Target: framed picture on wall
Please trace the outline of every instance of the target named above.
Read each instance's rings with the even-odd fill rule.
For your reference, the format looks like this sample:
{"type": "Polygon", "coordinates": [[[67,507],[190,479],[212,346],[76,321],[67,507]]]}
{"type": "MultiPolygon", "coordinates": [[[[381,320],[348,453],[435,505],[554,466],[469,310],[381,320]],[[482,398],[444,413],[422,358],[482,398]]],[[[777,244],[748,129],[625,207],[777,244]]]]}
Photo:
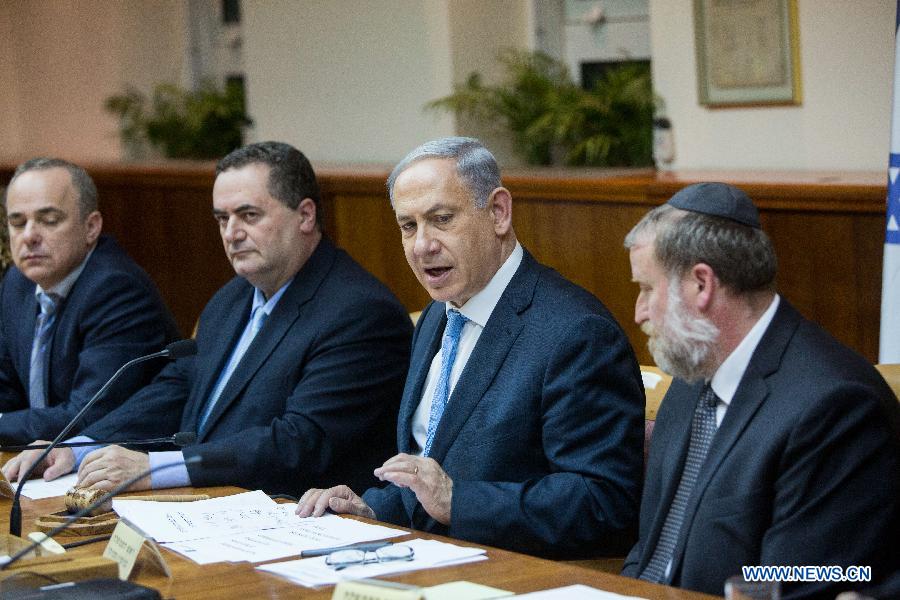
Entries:
{"type": "Polygon", "coordinates": [[[774,105],[795,105],[801,103],[798,24],[796,0],[694,0],[695,40],[700,104],[714,107],[774,105]]]}

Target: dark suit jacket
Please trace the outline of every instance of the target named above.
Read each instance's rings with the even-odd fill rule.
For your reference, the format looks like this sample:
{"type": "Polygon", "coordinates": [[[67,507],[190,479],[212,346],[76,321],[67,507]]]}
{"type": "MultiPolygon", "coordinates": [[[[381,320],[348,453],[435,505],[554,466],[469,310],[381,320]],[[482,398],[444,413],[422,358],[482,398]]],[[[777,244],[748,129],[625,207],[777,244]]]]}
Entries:
{"type": "Polygon", "coordinates": [[[350,481],[357,485],[370,485],[373,480],[372,470],[392,454],[396,413],[407,368],[412,324],[396,298],[379,282],[325,238],[294,279],[258,333],[221,394],[203,430],[198,432],[198,418],[249,317],[254,288],[239,276],[218,291],[201,314],[196,338],[199,354],[170,363],[151,384],[130,398],[123,407],[83,432],[96,440],[124,435],[135,438],[153,437],[181,431],[197,431],[199,443],[184,449],[185,458],[201,455],[203,463],[187,467],[193,486],[235,485],[275,493],[296,493],[312,487],[325,487],[350,481]]]}
{"type": "MultiPolygon", "coordinates": [[[[722,595],[725,578],[740,574],[742,565],[871,565],[877,578],[897,569],[898,505],[900,498],[900,456],[898,452],[898,401],[871,365],[804,318],[782,298],[774,319],[761,340],[714,439],[689,502],[673,560],[672,585],[722,595]]],[[[651,441],[638,542],[626,560],[623,574],[637,577],[648,563],[680,478],[690,432],[692,415],[702,384],[689,385],[676,378],[661,405],[651,441]]],[[[833,599],[837,591],[833,585],[784,585],[785,597],[821,596],[833,599]]]]}
{"type": "MultiPolygon", "coordinates": [[[[154,352],[178,337],[177,329],[156,288],[144,271],[108,236],[100,236],[96,247],[57,314],[49,354],[46,408],[30,410],[29,395],[30,359],[38,307],[34,293],[36,286],[14,267],[4,277],[0,291],[0,411],[0,444],[18,444],[55,437],[125,361],[154,352]]],[[[83,418],[82,426],[97,419],[117,406],[135,390],[149,382],[164,364],[163,360],[148,362],[129,370],[83,418]]]]}
{"type": "MultiPolygon", "coordinates": [[[[626,550],[633,538],[640,493],[644,412],[643,388],[634,354],[619,325],[596,298],[535,261],[528,252],[495,308],[454,389],[435,436],[431,454],[453,480],[451,525],[447,528],[429,517],[410,490],[391,486],[367,491],[364,498],[380,519],[423,530],[518,551],[554,557],[579,557],[626,550]]],[[[400,452],[419,452],[411,434],[411,420],[420,400],[431,361],[439,349],[446,319],[444,303],[432,303],[422,313],[414,336],[412,360],[399,415],[398,442],[400,452]]]]}

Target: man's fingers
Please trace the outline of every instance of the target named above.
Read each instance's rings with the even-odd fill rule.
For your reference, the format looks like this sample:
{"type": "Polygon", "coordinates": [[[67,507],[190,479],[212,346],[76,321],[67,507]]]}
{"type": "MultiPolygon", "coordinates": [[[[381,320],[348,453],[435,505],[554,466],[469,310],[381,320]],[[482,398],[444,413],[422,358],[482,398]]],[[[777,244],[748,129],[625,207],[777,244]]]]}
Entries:
{"type": "Polygon", "coordinates": [[[312,514],[314,512],[317,500],[326,491],[318,488],[312,488],[306,491],[298,502],[297,508],[294,513],[303,518],[310,516],[316,516],[312,514]]]}
{"type": "MultiPolygon", "coordinates": [[[[78,487],[93,487],[98,483],[103,482],[112,483],[107,477],[104,469],[90,469],[82,474],[80,472],[78,479],[78,487]]],[[[112,489],[110,488],[102,488],[105,489],[112,489]]]]}
{"type": "Polygon", "coordinates": [[[92,468],[93,463],[102,459],[105,455],[105,448],[100,448],[102,449],[95,450],[87,454],[83,460],[78,470],[79,480],[85,472],[92,468]]]}
{"type": "MultiPolygon", "coordinates": [[[[356,514],[355,508],[353,502],[347,499],[334,496],[329,498],[327,507],[336,513],[343,513],[356,514]]],[[[314,515],[320,517],[322,513],[314,515]]],[[[319,507],[317,505],[317,511],[319,511],[319,507]]],[[[321,511],[324,512],[324,507],[321,511]]]]}
{"type": "Polygon", "coordinates": [[[71,462],[64,460],[57,460],[45,470],[43,478],[47,481],[50,481],[71,472],[73,464],[71,462]]]}
{"type": "Polygon", "coordinates": [[[320,517],[329,509],[338,513],[349,513],[368,517],[371,510],[347,485],[340,485],[325,490],[313,488],[304,493],[299,502],[295,513],[300,517],[320,517]]]}
{"type": "Polygon", "coordinates": [[[17,479],[19,472],[20,455],[12,459],[5,464],[2,469],[3,474],[7,479],[9,481],[14,481],[17,479]]]}

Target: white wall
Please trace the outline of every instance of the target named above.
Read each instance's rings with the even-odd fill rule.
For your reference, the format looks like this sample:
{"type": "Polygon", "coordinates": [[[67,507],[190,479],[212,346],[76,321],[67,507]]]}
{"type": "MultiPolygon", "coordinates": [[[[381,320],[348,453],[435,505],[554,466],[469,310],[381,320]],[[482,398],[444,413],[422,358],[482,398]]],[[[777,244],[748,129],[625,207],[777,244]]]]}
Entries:
{"type": "Polygon", "coordinates": [[[0,11],[0,78],[2,82],[0,128],[0,155],[17,159],[39,155],[55,155],[83,162],[118,159],[121,155],[116,118],[103,109],[105,97],[122,92],[127,82],[146,89],[158,81],[179,81],[183,51],[182,4],[165,0],[143,0],[139,2],[100,2],[92,0],[11,0],[2,3],[0,11]]]}
{"type": "Polygon", "coordinates": [[[430,138],[453,133],[453,120],[448,116],[422,112],[425,102],[451,92],[452,68],[447,1],[389,0],[350,2],[327,0],[309,0],[302,2],[245,2],[243,9],[244,62],[247,75],[248,111],[256,124],[250,134],[254,140],[275,139],[292,143],[304,151],[313,161],[362,161],[395,162],[414,146],[430,138]]]}
{"type": "Polygon", "coordinates": [[[804,169],[884,170],[887,162],[894,49],[896,3],[892,0],[798,0],[803,100],[801,107],[705,108],[698,103],[691,0],[650,0],[652,64],[655,91],[663,98],[672,121],[676,147],[675,168],[804,169]]]}
{"type": "MultiPolygon", "coordinates": [[[[492,80],[500,75],[490,65],[497,47],[529,45],[535,0],[303,0],[245,0],[243,25],[250,114],[257,120],[251,139],[280,139],[299,145],[314,161],[395,161],[419,141],[473,129],[448,115],[423,112],[422,105],[451,91],[453,83],[475,68],[492,80]]],[[[896,3],[891,0],[798,0],[803,104],[797,107],[709,109],[698,104],[691,0],[649,0],[654,82],[675,128],[676,168],[810,169],[884,169],[888,145],[896,3]]],[[[82,161],[120,158],[116,119],[102,109],[104,99],[130,82],[146,89],[158,81],[180,81],[184,71],[185,2],[174,0],[40,0],[4,0],[0,6],[0,156],[20,158],[37,154],[56,154],[82,161]]],[[[486,135],[505,165],[512,164],[510,148],[486,135]]]]}
{"type": "MultiPolygon", "coordinates": [[[[529,43],[530,7],[524,0],[450,0],[449,6],[450,40],[454,83],[464,82],[472,72],[478,72],[485,84],[498,84],[507,77],[506,71],[496,59],[501,50],[511,47],[527,47],[529,43]],[[502,22],[502,29],[496,26],[502,22]]],[[[519,165],[524,162],[515,152],[513,142],[506,129],[498,123],[487,123],[461,115],[456,120],[455,134],[479,137],[492,151],[500,164],[506,166],[519,165]]],[[[402,155],[385,159],[394,163],[402,155]]],[[[412,149],[415,143],[407,143],[407,150],[412,149]]]]}

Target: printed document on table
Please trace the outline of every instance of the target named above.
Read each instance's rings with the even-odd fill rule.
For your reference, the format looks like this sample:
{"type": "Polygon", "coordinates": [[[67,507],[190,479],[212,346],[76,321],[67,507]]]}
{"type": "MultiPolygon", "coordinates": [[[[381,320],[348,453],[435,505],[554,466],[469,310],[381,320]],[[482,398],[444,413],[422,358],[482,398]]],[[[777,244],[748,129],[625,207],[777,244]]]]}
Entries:
{"type": "MultiPolygon", "coordinates": [[[[50,481],[46,481],[41,478],[28,480],[23,486],[22,496],[32,499],[40,499],[60,496],[64,496],[77,482],[77,473],[73,473],[50,481]]],[[[13,486],[19,485],[18,483],[13,486]]]]}
{"type": "Polygon", "coordinates": [[[294,505],[278,504],[260,490],[200,501],[178,503],[117,499],[113,500],[113,509],[119,516],[128,520],[159,543],[218,537],[249,531],[285,526],[298,520],[293,513],[294,505]]]}
{"type": "Polygon", "coordinates": [[[339,581],[373,577],[410,571],[455,565],[487,559],[485,549],[464,547],[434,540],[416,539],[401,543],[411,547],[415,553],[412,561],[392,561],[379,563],[375,562],[362,565],[351,566],[339,571],[325,564],[326,557],[319,557],[262,565],[256,569],[285,577],[295,583],[309,587],[315,587],[335,584],[339,581]]]}
{"type": "MultiPolygon", "coordinates": [[[[405,535],[407,531],[362,522],[334,515],[327,515],[317,518],[296,518],[297,522],[289,526],[242,533],[225,537],[219,537],[187,541],[163,543],[163,547],[175,551],[200,564],[226,561],[233,562],[259,562],[299,555],[300,551],[341,546],[405,535]]],[[[296,505],[280,505],[289,507],[292,515],[296,505]]]]}
{"type": "Polygon", "coordinates": [[[338,546],[405,535],[405,531],[332,515],[302,518],[295,515],[296,504],[277,504],[260,490],[230,496],[186,503],[115,500],[112,507],[118,514],[166,548],[179,553],[201,564],[226,561],[237,562],[243,561],[258,562],[294,556],[305,550],[338,546]]]}

